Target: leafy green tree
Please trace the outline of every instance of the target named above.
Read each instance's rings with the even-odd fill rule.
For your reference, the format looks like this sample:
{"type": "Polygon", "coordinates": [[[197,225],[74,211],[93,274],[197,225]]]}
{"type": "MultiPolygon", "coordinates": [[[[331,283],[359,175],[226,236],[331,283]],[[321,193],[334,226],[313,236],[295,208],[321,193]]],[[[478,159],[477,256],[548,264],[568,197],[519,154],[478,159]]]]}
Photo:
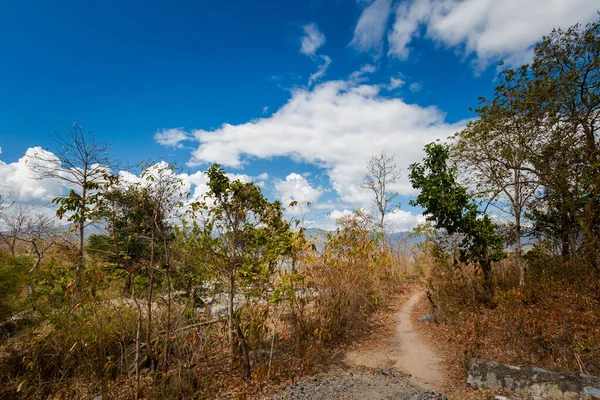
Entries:
{"type": "Polygon", "coordinates": [[[270,202],[263,196],[259,187],[252,183],[244,183],[238,180],[231,180],[219,164],[213,164],[207,171],[209,189],[202,203],[196,204],[196,210],[200,212],[203,225],[202,235],[199,239],[199,247],[204,258],[206,267],[222,280],[227,288],[228,296],[228,332],[232,358],[236,353],[236,336],[240,343],[246,373],[249,377],[250,367],[244,339],[240,328],[234,300],[236,294],[242,293],[248,296],[256,295],[270,280],[280,259],[291,252],[293,236],[288,222],[284,221],[282,205],[278,201],[270,202]]]}
{"type": "Polygon", "coordinates": [[[468,193],[466,188],[460,185],[457,180],[457,167],[448,165],[450,155],[448,146],[437,143],[431,143],[425,146],[426,157],[421,164],[415,163],[409,167],[409,178],[413,187],[421,191],[415,200],[411,200],[411,205],[423,207],[427,219],[433,222],[436,229],[445,229],[450,236],[459,232],[463,237],[460,247],[460,255],[462,260],[478,263],[482,271],[484,279],[484,285],[483,302],[489,306],[493,305],[494,290],[491,263],[504,257],[502,237],[497,234],[497,227],[486,214],[479,211],[478,205],[468,193]]]}
{"type": "Polygon", "coordinates": [[[535,173],[530,151],[536,146],[539,139],[540,119],[535,107],[529,103],[530,80],[528,67],[524,66],[518,70],[507,70],[501,74],[502,82],[495,88],[495,94],[493,100],[480,99],[482,105],[476,110],[478,118],[470,122],[466,128],[456,134],[451,149],[453,159],[458,161],[468,180],[474,185],[475,195],[494,205],[503,212],[513,217],[516,260],[520,271],[520,284],[525,285],[525,267],[521,257],[522,222],[525,212],[534,200],[539,187],[539,180],[535,173]]]}
{"type": "Polygon", "coordinates": [[[586,261],[599,272],[598,261],[600,246],[600,140],[598,136],[600,121],[600,21],[596,21],[583,26],[577,24],[565,30],[556,28],[536,46],[532,72],[536,90],[532,94],[537,106],[541,108],[550,127],[546,136],[543,157],[539,160],[542,167],[550,165],[550,173],[544,183],[552,195],[561,192],[572,197],[569,201],[559,201],[561,206],[572,205],[572,210],[580,226],[583,237],[583,251],[586,261]],[[565,169],[572,173],[565,179],[553,179],[565,169]]]}

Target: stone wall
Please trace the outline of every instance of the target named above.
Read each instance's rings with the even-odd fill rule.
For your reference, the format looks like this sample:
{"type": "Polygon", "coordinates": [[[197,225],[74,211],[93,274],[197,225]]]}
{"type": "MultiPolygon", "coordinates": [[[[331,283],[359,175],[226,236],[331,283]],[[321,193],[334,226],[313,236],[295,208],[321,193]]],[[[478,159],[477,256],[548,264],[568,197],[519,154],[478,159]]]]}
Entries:
{"type": "Polygon", "coordinates": [[[524,395],[526,399],[541,400],[551,399],[556,400],[600,400],[600,377],[582,374],[570,374],[557,372],[535,367],[520,367],[479,359],[472,359],[469,364],[467,383],[475,388],[479,387],[488,388],[492,390],[501,390],[518,393],[524,395]]]}

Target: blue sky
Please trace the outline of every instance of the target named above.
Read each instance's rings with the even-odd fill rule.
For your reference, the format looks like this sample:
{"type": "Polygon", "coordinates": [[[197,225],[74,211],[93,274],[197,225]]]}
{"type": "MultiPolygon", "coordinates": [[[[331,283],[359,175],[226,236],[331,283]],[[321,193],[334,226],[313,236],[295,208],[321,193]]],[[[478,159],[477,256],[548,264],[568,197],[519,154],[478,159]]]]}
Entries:
{"type": "MultiPolygon", "coordinates": [[[[209,0],[201,2],[113,1],[94,2],[66,1],[25,1],[4,3],[0,19],[0,184],[18,203],[42,205],[61,187],[57,182],[35,182],[27,176],[23,155],[34,145],[52,150],[52,132],[66,131],[74,120],[112,144],[114,156],[126,162],[163,158],[185,166],[191,183],[202,187],[201,173],[210,162],[219,162],[235,174],[260,181],[270,198],[306,201],[319,197],[312,214],[316,226],[330,226],[334,217],[354,208],[369,207],[369,194],[360,188],[365,162],[381,149],[395,155],[398,165],[405,171],[410,162],[420,160],[423,144],[456,132],[474,115],[467,107],[476,106],[478,96],[491,96],[499,60],[515,66],[531,60],[531,46],[554,27],[594,20],[598,6],[592,0],[507,0],[500,2],[484,0],[357,0],[217,1],[209,0]]],[[[408,207],[408,200],[413,194],[405,177],[396,185],[402,207],[393,218],[404,228],[418,222],[418,211],[408,207]]]]}

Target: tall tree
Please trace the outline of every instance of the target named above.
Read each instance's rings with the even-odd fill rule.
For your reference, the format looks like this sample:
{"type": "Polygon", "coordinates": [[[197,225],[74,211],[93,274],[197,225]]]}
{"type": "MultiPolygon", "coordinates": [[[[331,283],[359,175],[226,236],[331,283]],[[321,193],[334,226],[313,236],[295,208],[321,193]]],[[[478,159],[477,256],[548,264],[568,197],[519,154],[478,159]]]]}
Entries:
{"type": "Polygon", "coordinates": [[[458,232],[463,238],[460,246],[461,260],[478,263],[482,271],[484,279],[482,300],[487,306],[492,306],[494,293],[492,270],[492,261],[497,261],[503,257],[503,239],[497,232],[497,227],[486,214],[479,211],[478,205],[469,195],[466,188],[460,185],[457,180],[457,167],[448,165],[450,155],[448,146],[437,143],[431,143],[425,146],[426,157],[421,164],[415,163],[409,167],[409,178],[413,187],[421,191],[416,199],[411,201],[411,205],[423,207],[428,220],[434,222],[435,229],[445,229],[450,236],[458,232]]]}
{"type": "MultiPolygon", "coordinates": [[[[576,143],[569,151],[576,157],[581,156],[584,166],[578,170],[579,174],[571,179],[581,184],[584,193],[574,193],[582,199],[583,206],[581,210],[575,210],[578,222],[581,226],[584,240],[584,254],[587,262],[599,271],[598,264],[600,249],[600,137],[599,133],[600,123],[600,20],[583,26],[575,25],[565,30],[556,28],[536,46],[532,69],[538,92],[543,98],[539,100],[548,118],[555,121],[554,128],[562,136],[575,137],[576,143]]],[[[560,151],[561,146],[551,143],[553,149],[560,151]]],[[[549,188],[553,182],[548,182],[549,188]]]]}
{"type": "Polygon", "coordinates": [[[56,146],[52,153],[44,151],[37,153],[27,161],[35,178],[40,179],[52,178],[62,181],[65,187],[70,188],[68,194],[56,197],[52,202],[58,205],[57,216],[61,218],[67,216],[67,220],[73,223],[73,230],[77,230],[79,238],[78,255],[74,284],[76,292],[81,291],[81,277],[85,264],[85,228],[90,224],[90,213],[94,205],[99,199],[98,189],[110,167],[111,159],[108,153],[109,146],[105,143],[97,142],[92,132],[84,132],[83,127],[74,123],[71,128],[62,134],[55,137],[56,146]]]}
{"type": "Polygon", "coordinates": [[[379,227],[383,234],[385,227],[385,217],[392,206],[392,201],[398,194],[397,192],[390,190],[389,185],[396,183],[401,176],[401,173],[394,161],[394,155],[389,156],[384,150],[380,154],[371,157],[367,164],[367,177],[361,186],[372,191],[374,196],[373,201],[376,209],[378,213],[379,227]]]}
{"type": "Polygon", "coordinates": [[[530,82],[528,67],[525,66],[518,70],[507,70],[501,74],[502,82],[495,88],[495,95],[492,100],[480,99],[481,105],[476,111],[479,118],[469,123],[465,129],[455,135],[451,149],[453,158],[459,163],[475,190],[475,195],[484,199],[497,207],[503,212],[512,215],[514,223],[514,236],[516,259],[520,272],[520,284],[525,285],[525,267],[521,257],[522,221],[525,211],[534,199],[539,186],[538,179],[534,172],[530,153],[531,149],[536,147],[539,139],[539,124],[540,118],[528,95],[530,82]]]}
{"type": "MultiPolygon", "coordinates": [[[[262,194],[260,188],[253,183],[244,183],[238,180],[231,180],[218,164],[213,164],[207,171],[209,189],[203,202],[198,205],[204,227],[199,243],[207,268],[224,281],[228,294],[228,331],[232,357],[236,354],[236,341],[240,344],[243,364],[248,378],[250,373],[250,366],[244,338],[239,325],[234,299],[236,294],[244,292],[244,285],[248,285],[254,291],[259,290],[263,283],[269,281],[279,260],[292,250],[292,234],[289,224],[283,217],[283,209],[279,201],[271,203],[262,194]]],[[[252,293],[245,290],[247,296],[252,293]]]]}

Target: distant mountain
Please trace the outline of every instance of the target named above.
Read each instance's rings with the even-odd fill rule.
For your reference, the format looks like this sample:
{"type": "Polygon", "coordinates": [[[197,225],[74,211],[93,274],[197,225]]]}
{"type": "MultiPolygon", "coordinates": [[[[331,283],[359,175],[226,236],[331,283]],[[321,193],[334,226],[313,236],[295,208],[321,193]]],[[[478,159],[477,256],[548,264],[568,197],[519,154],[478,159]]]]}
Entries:
{"type": "MultiPolygon", "coordinates": [[[[396,232],[388,236],[388,239],[394,244],[400,243],[405,240],[408,241],[408,244],[413,244],[418,243],[424,240],[424,237],[411,237],[411,231],[402,231],[400,232],[396,232]]],[[[324,230],[319,228],[307,228],[305,231],[306,236],[309,238],[313,238],[317,236],[323,236],[331,231],[324,230]]]]}

